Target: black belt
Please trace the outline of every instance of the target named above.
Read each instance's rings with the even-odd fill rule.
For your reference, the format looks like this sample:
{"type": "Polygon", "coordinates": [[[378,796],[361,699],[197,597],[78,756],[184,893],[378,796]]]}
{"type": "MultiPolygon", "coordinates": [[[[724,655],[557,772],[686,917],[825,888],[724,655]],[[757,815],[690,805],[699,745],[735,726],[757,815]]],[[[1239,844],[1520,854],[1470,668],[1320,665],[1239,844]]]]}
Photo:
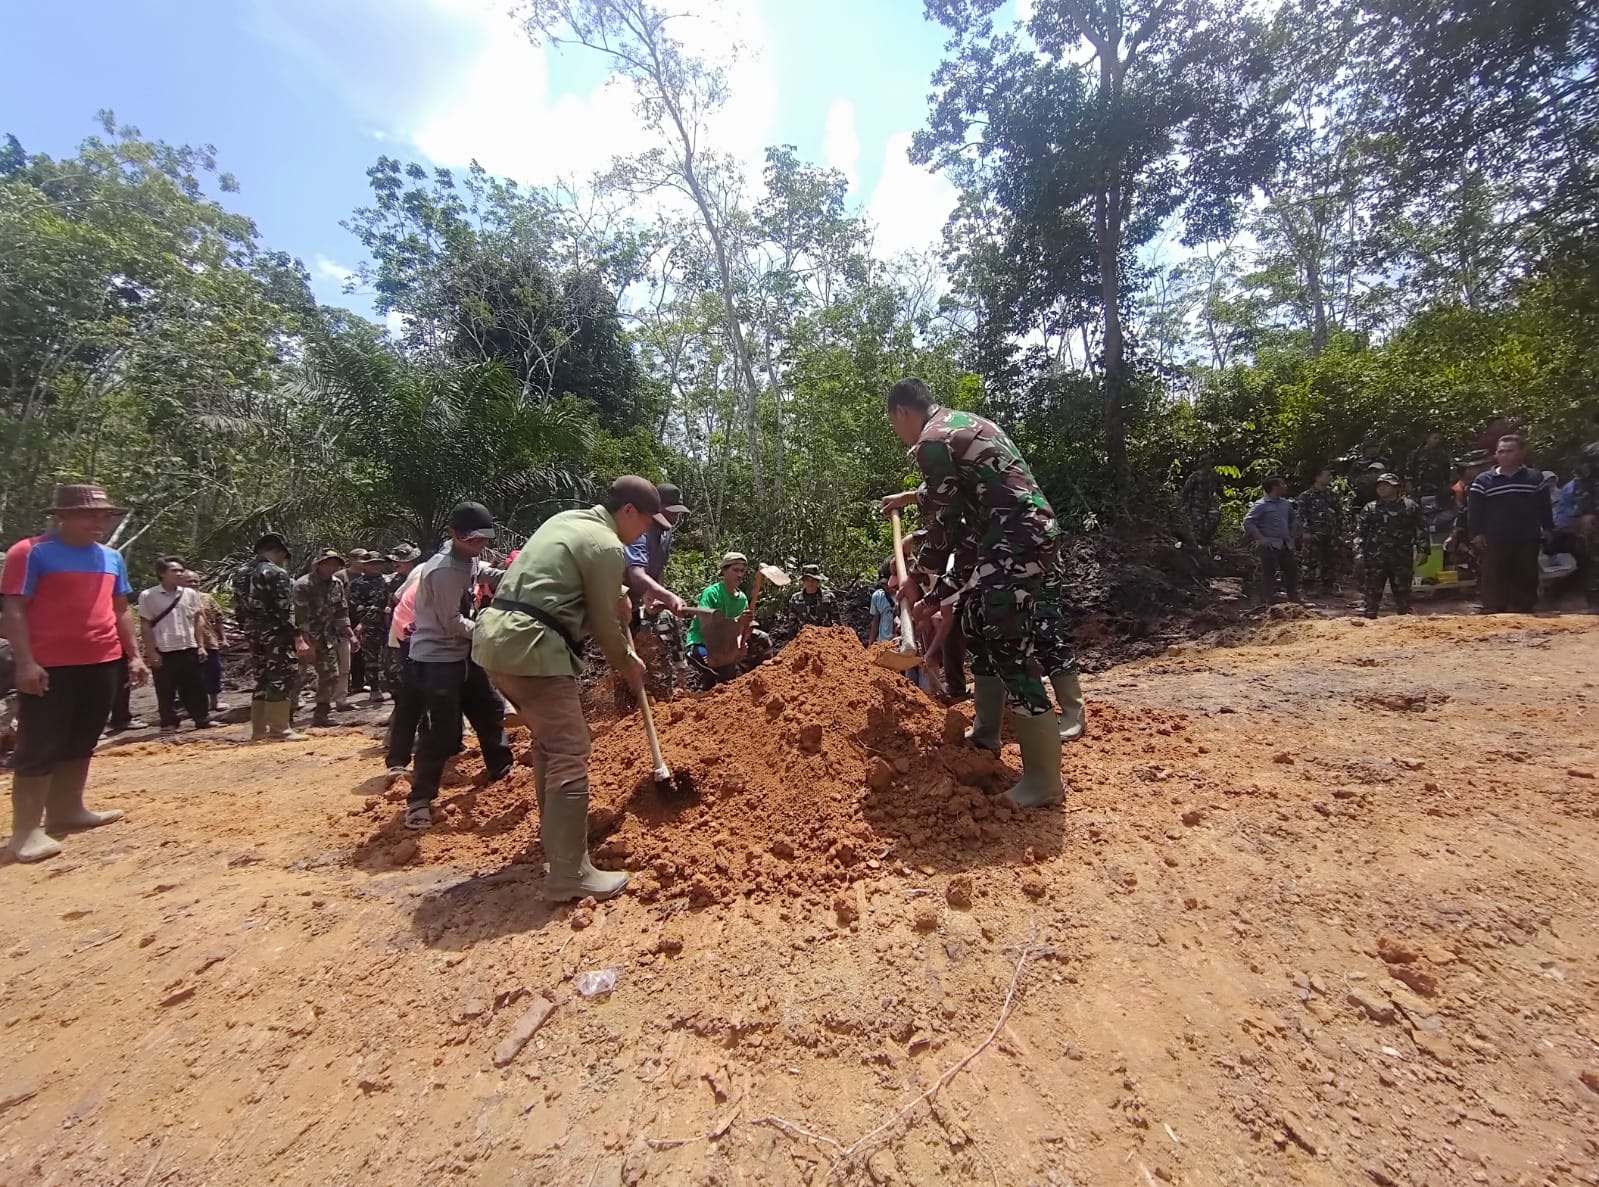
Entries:
{"type": "Polygon", "coordinates": [[[573,637],[564,624],[542,609],[513,599],[496,597],[490,603],[491,608],[509,612],[525,614],[556,632],[563,641],[575,660],[581,664],[584,657],[583,645],[573,637]]]}

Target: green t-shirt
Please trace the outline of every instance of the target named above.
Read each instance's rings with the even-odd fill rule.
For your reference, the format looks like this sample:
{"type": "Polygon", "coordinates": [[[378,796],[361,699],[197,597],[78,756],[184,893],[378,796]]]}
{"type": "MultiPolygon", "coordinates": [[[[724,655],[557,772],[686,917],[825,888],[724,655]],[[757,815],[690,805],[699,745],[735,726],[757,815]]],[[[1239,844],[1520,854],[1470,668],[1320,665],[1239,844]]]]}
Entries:
{"type": "MultiPolygon", "coordinates": [[[[717,610],[720,614],[730,619],[737,619],[748,607],[748,597],[741,591],[730,591],[721,581],[717,581],[703,591],[696,605],[717,610]]],[[[691,647],[702,644],[701,620],[697,616],[691,623],[685,637],[687,645],[691,647]]]]}

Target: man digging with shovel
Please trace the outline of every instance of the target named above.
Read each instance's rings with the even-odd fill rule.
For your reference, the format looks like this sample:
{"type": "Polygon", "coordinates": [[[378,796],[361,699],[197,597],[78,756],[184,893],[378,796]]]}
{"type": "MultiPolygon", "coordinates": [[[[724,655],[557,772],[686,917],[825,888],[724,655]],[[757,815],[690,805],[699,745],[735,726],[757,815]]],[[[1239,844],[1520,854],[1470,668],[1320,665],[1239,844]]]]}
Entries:
{"type": "Polygon", "coordinates": [[[645,478],[628,475],[615,480],[601,505],[552,515],[527,542],[500,582],[496,598],[480,615],[473,635],[472,656],[520,715],[533,736],[533,766],[543,848],[550,865],[543,896],[549,902],[611,898],[627,886],[628,874],[597,870],[589,860],[586,836],[589,784],[590,735],[582,711],[577,678],[581,671],[584,639],[592,637],[635,696],[642,698],[644,669],[615,610],[626,572],[624,545],[638,539],[653,523],[668,529],[656,488],[645,478]]]}
{"type": "Polygon", "coordinates": [[[1046,688],[1040,649],[1038,606],[1053,568],[1061,534],[1054,513],[1017,448],[1000,428],[982,417],[938,406],[922,380],[910,377],[893,385],[886,402],[892,424],[924,479],[919,505],[927,535],[915,560],[916,575],[899,590],[901,599],[917,599],[919,577],[926,590],[914,604],[915,616],[929,622],[940,606],[963,592],[946,571],[950,553],[974,559],[960,605],[980,705],[1000,688],[1014,713],[1013,727],[1022,753],[1023,779],[1006,794],[1023,807],[1059,805],[1063,798],[1060,724],[1046,688]]]}
{"type": "Polygon", "coordinates": [[[689,662],[714,685],[735,679],[748,664],[759,663],[771,652],[771,640],[767,634],[754,627],[754,603],[765,579],[784,587],[789,581],[787,574],[774,566],[761,565],[752,598],[743,594],[742,585],[748,570],[748,560],[743,553],[729,552],[723,555],[719,580],[706,587],[691,613],[694,619],[686,634],[689,662]]]}

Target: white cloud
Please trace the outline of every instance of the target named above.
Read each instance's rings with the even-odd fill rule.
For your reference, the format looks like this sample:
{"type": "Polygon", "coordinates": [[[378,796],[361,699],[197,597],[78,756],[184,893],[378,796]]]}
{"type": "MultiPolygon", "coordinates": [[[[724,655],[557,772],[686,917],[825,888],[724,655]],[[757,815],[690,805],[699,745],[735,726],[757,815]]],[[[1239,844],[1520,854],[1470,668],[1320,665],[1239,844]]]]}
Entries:
{"type": "Polygon", "coordinates": [[[885,258],[903,251],[917,251],[940,243],[944,224],[957,203],[958,191],[946,178],[911,163],[908,158],[912,134],[904,131],[890,136],[885,147],[883,168],[869,202],[867,212],[876,229],[874,248],[877,255],[885,258]]]}
{"type": "MultiPolygon", "coordinates": [[[[470,32],[475,56],[407,131],[415,146],[436,164],[459,166],[476,159],[488,170],[539,185],[564,177],[585,181],[608,167],[613,157],[640,152],[656,143],[653,132],[639,124],[630,85],[610,80],[585,93],[551,93],[550,54],[557,52],[600,59],[580,46],[556,50],[532,45],[517,22],[506,14],[503,0],[427,0],[437,11],[448,14],[470,32]]],[[[691,0],[677,8],[689,14],[672,28],[691,51],[724,62],[735,44],[743,45],[741,56],[728,67],[729,89],[735,98],[711,119],[709,146],[757,164],[776,115],[776,78],[762,62],[766,34],[750,1],[691,0]]]]}
{"type": "Polygon", "coordinates": [[[1036,0],[1016,0],[1016,14],[1019,21],[1026,22],[1031,20],[1036,10],[1036,0]]]}
{"type": "Polygon", "coordinates": [[[856,125],[854,104],[848,99],[838,97],[829,107],[825,120],[822,147],[824,163],[843,172],[852,190],[859,185],[858,170],[861,147],[856,125]]]}
{"type": "Polygon", "coordinates": [[[316,274],[321,278],[334,282],[342,286],[354,280],[355,276],[354,270],[322,254],[317,254],[314,259],[314,266],[316,274]]]}
{"type": "Polygon", "coordinates": [[[397,338],[404,335],[409,319],[406,315],[398,311],[390,310],[384,315],[384,324],[389,334],[397,338]]]}

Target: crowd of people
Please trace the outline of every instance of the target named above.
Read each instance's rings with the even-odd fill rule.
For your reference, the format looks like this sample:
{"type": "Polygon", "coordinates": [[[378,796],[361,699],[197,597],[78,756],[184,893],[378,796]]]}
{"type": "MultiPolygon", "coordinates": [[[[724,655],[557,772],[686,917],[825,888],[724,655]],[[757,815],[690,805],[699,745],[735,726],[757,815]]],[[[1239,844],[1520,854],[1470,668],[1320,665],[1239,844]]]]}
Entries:
{"type": "MultiPolygon", "coordinates": [[[[363,688],[371,705],[392,699],[385,755],[390,778],[407,782],[404,825],[431,828],[443,773],[472,726],[490,783],[507,777],[514,763],[504,730],[508,704],[528,728],[550,902],[609,897],[626,888],[627,873],[596,869],[587,852],[589,734],[578,683],[592,642],[634,698],[646,696],[647,654],[664,662],[669,688],[685,668],[716,684],[765,659],[772,643],[755,624],[746,555],[725,553],[718,576],[692,604],[666,585],[674,534],[689,510],[678,487],[625,474],[591,507],[558,512],[504,559],[491,550],[498,529],[490,509],[469,500],[452,509],[443,545],[428,558],[410,541],[384,551],[320,549],[297,579],[286,537],[267,531],[231,579],[233,617],[250,654],[250,741],[292,742],[301,687],[312,690],[312,725],[329,725],[363,688]]],[[[1022,777],[1005,795],[1022,809],[1062,803],[1061,745],[1083,734],[1087,711],[1062,612],[1059,521],[1015,443],[991,420],[939,404],[922,380],[907,377],[889,391],[885,411],[923,481],[880,500],[885,516],[915,505],[921,523],[883,567],[870,603],[876,642],[915,650],[911,679],[926,683],[941,668],[949,695],[963,698],[969,660],[974,710],[969,742],[997,753],[1007,710],[1022,757],[1022,777]]],[[[212,729],[221,706],[222,611],[180,556],[159,559],[151,586],[136,596],[121,555],[101,542],[123,511],[97,486],[58,486],[49,531],[11,546],[0,585],[20,701],[9,857],[31,863],[60,853],[62,836],[119,820],[84,803],[90,765],[102,730],[128,725],[127,691],[154,677],[161,728],[212,729]]],[[[1531,610],[1537,595],[1539,552],[1567,534],[1593,572],[1599,444],[1589,448],[1577,478],[1551,495],[1547,474],[1527,468],[1520,436],[1503,433],[1491,462],[1470,458],[1458,476],[1436,433],[1411,457],[1403,479],[1380,460],[1360,460],[1345,499],[1328,469],[1294,500],[1274,477],[1243,520],[1260,562],[1260,595],[1298,597],[1301,556],[1325,586],[1336,586],[1350,531],[1366,589],[1366,613],[1374,615],[1385,590],[1407,611],[1417,552],[1434,550],[1440,524],[1482,577],[1484,609],[1531,610]]],[[[839,624],[839,603],[819,565],[805,564],[786,608],[795,626],[839,624]]],[[[1209,548],[1220,525],[1221,483],[1208,458],[1182,488],[1195,539],[1209,548]]]]}
{"type": "MultiPolygon", "coordinates": [[[[1357,458],[1340,492],[1332,467],[1321,468],[1311,485],[1290,499],[1286,479],[1271,476],[1243,518],[1242,530],[1255,556],[1255,595],[1260,601],[1301,600],[1301,573],[1313,573],[1323,593],[1339,593],[1342,578],[1351,570],[1360,583],[1365,617],[1376,618],[1386,591],[1397,613],[1410,613],[1415,588],[1445,581],[1462,587],[1476,581],[1483,613],[1533,612],[1547,575],[1564,573],[1556,558],[1569,557],[1590,611],[1599,612],[1599,499],[1599,443],[1588,446],[1564,485],[1555,472],[1528,466],[1526,441],[1519,432],[1491,433],[1492,449],[1479,449],[1456,461],[1439,432],[1432,432],[1409,456],[1401,475],[1380,458],[1357,458]]],[[[1212,460],[1205,456],[1183,484],[1181,500],[1194,542],[1211,550],[1220,524],[1223,486],[1212,460]]]]}

